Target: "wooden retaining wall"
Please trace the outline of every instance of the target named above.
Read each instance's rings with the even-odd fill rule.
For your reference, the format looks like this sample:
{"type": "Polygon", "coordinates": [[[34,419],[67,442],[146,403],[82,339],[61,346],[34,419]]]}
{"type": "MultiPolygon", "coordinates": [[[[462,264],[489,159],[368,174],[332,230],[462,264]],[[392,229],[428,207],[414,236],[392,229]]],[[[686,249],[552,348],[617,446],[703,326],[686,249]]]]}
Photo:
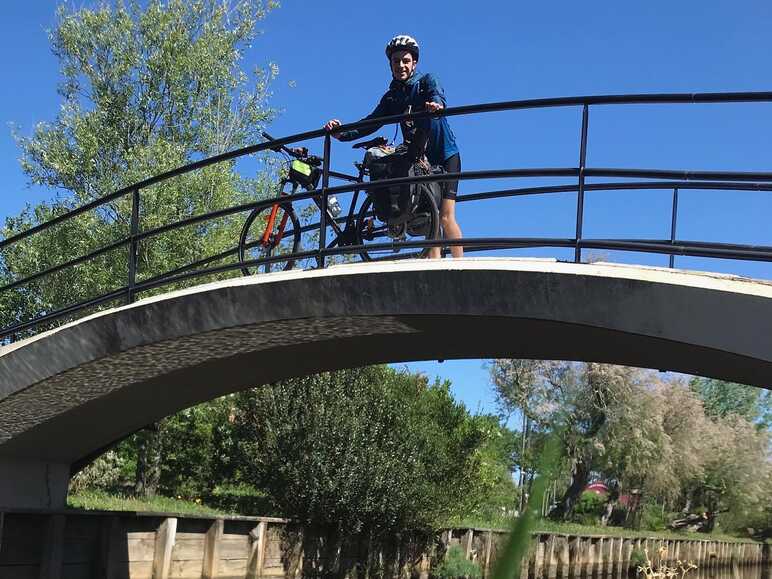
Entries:
{"type": "MultiPolygon", "coordinates": [[[[376,563],[386,577],[417,577],[425,579],[450,546],[460,545],[468,559],[477,561],[487,577],[506,536],[504,531],[485,529],[455,529],[444,531],[431,548],[405,540],[375,547],[366,538],[346,545],[330,544],[299,529],[284,519],[257,517],[230,517],[218,518],[139,513],[111,513],[66,511],[51,513],[29,512],[0,512],[0,579],[200,579],[246,579],[311,576],[351,569],[347,576],[356,577],[358,566],[376,563]]],[[[521,579],[566,579],[598,577],[628,577],[633,552],[647,549],[653,563],[674,566],[677,560],[694,562],[702,570],[734,569],[751,565],[769,569],[771,546],[751,542],[735,543],[707,540],[628,539],[618,537],[535,534],[522,568],[521,579]]]]}

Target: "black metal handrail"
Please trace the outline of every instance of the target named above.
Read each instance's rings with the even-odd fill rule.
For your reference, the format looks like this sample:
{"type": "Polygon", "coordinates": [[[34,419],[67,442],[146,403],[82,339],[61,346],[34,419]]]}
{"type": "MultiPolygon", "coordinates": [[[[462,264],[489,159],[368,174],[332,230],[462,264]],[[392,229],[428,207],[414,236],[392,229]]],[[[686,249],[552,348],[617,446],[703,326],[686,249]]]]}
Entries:
{"type": "Polygon", "coordinates": [[[14,290],[121,248],[128,248],[126,286],[0,329],[0,339],[31,330],[102,304],[119,300],[130,302],[140,293],[196,278],[279,261],[310,259],[323,268],[329,256],[384,249],[464,246],[467,251],[487,251],[492,249],[536,247],[574,248],[574,261],[580,262],[583,248],[668,254],[672,268],[675,255],[772,262],[772,246],[765,246],[677,240],[678,190],[696,189],[772,191],[772,172],[699,171],[586,167],[590,107],[605,105],[752,102],[772,102],[772,92],[735,92],[730,93],[700,93],[605,95],[520,100],[453,107],[435,113],[423,112],[370,119],[340,126],[333,131],[313,130],[245,147],[208,158],[153,176],[78,207],[1,241],[0,250],[6,249],[33,235],[125,197],[131,197],[131,216],[128,236],[0,287],[0,293],[14,290]],[[144,231],[140,231],[142,191],[161,182],[216,164],[284,145],[324,137],[324,159],[320,189],[284,196],[283,203],[319,198],[322,208],[319,221],[302,227],[301,231],[318,231],[319,247],[313,250],[209,267],[202,267],[237,254],[237,246],[143,280],[137,280],[139,243],[173,230],[274,205],[275,198],[259,200],[189,217],[144,231]],[[331,136],[339,132],[429,117],[452,116],[551,107],[581,107],[582,117],[577,167],[499,169],[401,178],[379,181],[376,185],[354,182],[351,176],[331,170],[331,136]],[[326,247],[327,203],[330,195],[383,186],[454,179],[469,180],[525,177],[575,178],[577,183],[490,191],[458,196],[459,203],[519,196],[573,192],[577,194],[576,231],[574,238],[477,237],[454,241],[447,240],[392,242],[362,246],[326,247]],[[588,239],[583,236],[584,200],[586,191],[664,189],[673,190],[670,239],[588,239]],[[589,177],[628,179],[651,179],[655,181],[587,183],[589,177]],[[331,186],[330,177],[348,181],[343,185],[331,186]]]}

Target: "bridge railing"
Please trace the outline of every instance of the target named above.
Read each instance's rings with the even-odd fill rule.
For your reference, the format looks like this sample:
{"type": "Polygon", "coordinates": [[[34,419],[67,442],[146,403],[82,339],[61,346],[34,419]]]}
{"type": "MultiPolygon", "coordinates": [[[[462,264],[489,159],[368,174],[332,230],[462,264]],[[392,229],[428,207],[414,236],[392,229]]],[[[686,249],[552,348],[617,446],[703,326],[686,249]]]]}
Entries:
{"type": "MultiPolygon", "coordinates": [[[[58,273],[117,251],[126,251],[125,282],[98,295],[26,316],[21,313],[0,329],[0,340],[8,342],[111,304],[132,302],[142,293],[177,287],[190,281],[237,273],[244,268],[274,262],[307,260],[316,267],[325,267],[327,258],[340,255],[358,255],[365,249],[369,251],[461,245],[469,252],[519,248],[572,248],[575,262],[581,262],[583,249],[641,252],[670,255],[669,265],[673,268],[675,256],[687,256],[769,262],[772,258],[772,246],[724,243],[679,239],[677,235],[679,191],[691,189],[734,191],[772,191],[772,172],[689,171],[590,167],[586,166],[590,109],[597,106],[640,104],[668,104],[749,102],[772,102],[772,92],[606,95],[524,100],[481,104],[449,108],[437,113],[425,112],[385,117],[343,125],[331,133],[322,129],[297,134],[210,157],[149,178],[90,202],[0,241],[0,252],[12,250],[25,240],[120,201],[131,206],[127,234],[94,250],[69,258],[29,275],[16,277],[6,269],[6,282],[0,289],[0,300],[11,292],[21,292],[33,282],[44,283],[58,273]],[[539,178],[570,178],[576,181],[568,184],[503,189],[459,195],[458,203],[480,202],[485,200],[564,193],[576,193],[575,236],[567,238],[501,236],[469,237],[459,240],[392,241],[380,244],[335,246],[327,243],[327,204],[330,196],[371,188],[369,183],[354,182],[352,177],[331,170],[331,137],[337,132],[436,116],[454,116],[553,107],[577,107],[581,112],[577,165],[572,167],[510,168],[400,178],[380,181],[371,187],[427,181],[539,178]],[[305,191],[281,198],[283,202],[298,202],[318,198],[322,207],[318,221],[303,226],[301,231],[315,233],[317,241],[315,248],[293,253],[240,261],[235,238],[233,247],[143,279],[138,278],[140,244],[158,238],[166,233],[271,206],[277,198],[260,199],[188,217],[148,229],[141,229],[143,195],[151,194],[154,186],[203,169],[275,148],[322,137],[324,146],[321,186],[313,191],[305,191]],[[584,237],[585,196],[588,191],[630,190],[655,190],[672,190],[669,239],[598,239],[584,237]],[[587,183],[589,177],[633,180],[587,183]],[[331,186],[331,178],[343,179],[346,184],[331,186]],[[212,265],[227,259],[229,263],[212,265]]],[[[29,292],[20,299],[29,299],[29,292]]],[[[5,263],[1,253],[0,264],[5,263]]]]}

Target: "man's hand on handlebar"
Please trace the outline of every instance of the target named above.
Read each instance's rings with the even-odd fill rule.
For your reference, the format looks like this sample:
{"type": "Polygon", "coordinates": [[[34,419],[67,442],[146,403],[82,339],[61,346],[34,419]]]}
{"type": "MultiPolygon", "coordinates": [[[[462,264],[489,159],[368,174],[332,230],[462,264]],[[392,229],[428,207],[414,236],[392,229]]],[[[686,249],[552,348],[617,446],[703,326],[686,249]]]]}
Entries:
{"type": "MultiPolygon", "coordinates": [[[[325,124],[324,127],[327,131],[331,131],[336,128],[341,126],[341,121],[337,119],[332,119],[325,124]]],[[[338,140],[340,140],[339,134],[333,134],[332,137],[338,140]]]]}
{"type": "Polygon", "coordinates": [[[425,110],[429,111],[430,112],[436,112],[443,109],[444,108],[442,104],[441,103],[433,102],[425,102],[425,110]]]}

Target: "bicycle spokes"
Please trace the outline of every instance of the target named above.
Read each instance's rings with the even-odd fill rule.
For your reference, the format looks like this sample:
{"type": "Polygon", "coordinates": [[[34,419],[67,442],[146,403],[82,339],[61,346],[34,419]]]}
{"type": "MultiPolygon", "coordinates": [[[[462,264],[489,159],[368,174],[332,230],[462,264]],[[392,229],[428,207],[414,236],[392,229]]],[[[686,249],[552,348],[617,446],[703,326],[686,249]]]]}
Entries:
{"type": "Polygon", "coordinates": [[[253,211],[248,218],[242,231],[239,248],[240,261],[250,263],[242,267],[242,271],[247,275],[262,271],[266,272],[290,269],[294,264],[294,259],[260,262],[265,259],[273,257],[288,256],[298,251],[300,239],[300,225],[291,205],[287,203],[279,203],[259,210],[253,211]]]}

